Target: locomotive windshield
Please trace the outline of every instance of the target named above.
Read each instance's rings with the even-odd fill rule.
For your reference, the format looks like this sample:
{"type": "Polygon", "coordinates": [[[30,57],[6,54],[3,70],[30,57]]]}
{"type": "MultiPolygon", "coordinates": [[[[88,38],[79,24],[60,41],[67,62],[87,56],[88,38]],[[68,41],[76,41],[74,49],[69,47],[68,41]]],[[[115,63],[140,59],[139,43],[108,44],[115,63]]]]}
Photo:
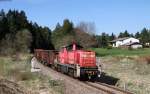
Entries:
{"type": "MultiPolygon", "coordinates": [[[[71,44],[64,47],[68,50],[72,50],[73,46],[73,44],[71,44]]],[[[76,45],[76,49],[79,50],[83,49],[84,48],[80,45],[78,44],[74,44],[76,45]]]]}

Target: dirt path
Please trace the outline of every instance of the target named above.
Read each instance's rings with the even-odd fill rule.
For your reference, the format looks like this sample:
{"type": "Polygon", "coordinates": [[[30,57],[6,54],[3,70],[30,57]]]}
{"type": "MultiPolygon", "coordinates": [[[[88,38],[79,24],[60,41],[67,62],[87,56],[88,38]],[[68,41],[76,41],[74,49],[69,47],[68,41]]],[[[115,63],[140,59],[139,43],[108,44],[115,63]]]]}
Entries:
{"type": "Polygon", "coordinates": [[[40,72],[45,75],[50,77],[55,80],[62,80],[64,83],[64,87],[65,89],[64,94],[105,94],[107,93],[98,90],[92,87],[87,85],[76,79],[70,77],[66,75],[60,73],[51,69],[51,68],[45,66],[39,63],[36,64],[38,68],[39,67],[41,70],[40,72]]]}

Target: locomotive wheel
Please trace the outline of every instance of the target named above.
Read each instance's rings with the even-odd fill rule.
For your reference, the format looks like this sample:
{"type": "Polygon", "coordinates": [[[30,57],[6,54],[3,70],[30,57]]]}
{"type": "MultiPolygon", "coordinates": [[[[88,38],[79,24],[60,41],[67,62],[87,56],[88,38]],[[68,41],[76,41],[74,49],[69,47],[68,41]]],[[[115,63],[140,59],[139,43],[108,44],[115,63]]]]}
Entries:
{"type": "Polygon", "coordinates": [[[48,66],[48,64],[45,60],[44,65],[47,66],[48,66]]]}
{"type": "Polygon", "coordinates": [[[45,61],[41,61],[42,64],[45,65],[44,62],[45,61]]]}
{"type": "Polygon", "coordinates": [[[47,66],[52,68],[52,65],[47,63],[47,66]]]}
{"type": "Polygon", "coordinates": [[[92,74],[91,79],[88,80],[94,82],[95,82],[97,78],[97,75],[93,75],[92,74]]]}
{"type": "Polygon", "coordinates": [[[88,81],[89,79],[88,75],[87,74],[83,74],[79,76],[81,77],[79,79],[82,81],[88,81]]]}
{"type": "Polygon", "coordinates": [[[60,72],[63,73],[64,73],[63,68],[63,66],[60,66],[60,72]]]}
{"type": "Polygon", "coordinates": [[[73,75],[74,78],[77,78],[77,75],[76,70],[74,70],[73,75]]]}
{"type": "Polygon", "coordinates": [[[51,68],[55,70],[56,69],[53,63],[51,66],[51,68]]]}
{"type": "Polygon", "coordinates": [[[69,68],[68,71],[68,75],[72,77],[74,77],[74,70],[71,68],[69,68]]]}
{"type": "Polygon", "coordinates": [[[57,71],[61,72],[59,71],[61,71],[61,66],[59,65],[57,65],[57,71]]]}

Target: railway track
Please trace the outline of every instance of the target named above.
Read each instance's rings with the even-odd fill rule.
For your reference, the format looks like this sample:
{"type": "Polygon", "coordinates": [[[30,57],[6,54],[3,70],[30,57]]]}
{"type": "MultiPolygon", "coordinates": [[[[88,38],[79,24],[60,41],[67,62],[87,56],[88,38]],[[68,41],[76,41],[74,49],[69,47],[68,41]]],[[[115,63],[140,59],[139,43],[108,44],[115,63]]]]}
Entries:
{"type": "Polygon", "coordinates": [[[83,82],[86,84],[97,89],[107,93],[108,94],[135,94],[131,92],[130,92],[126,90],[121,89],[117,87],[106,84],[98,82],[92,83],[94,82],[83,82]]]}
{"type": "MultiPolygon", "coordinates": [[[[39,63],[37,64],[40,65],[42,69],[40,70],[45,70],[41,73],[48,75],[50,74],[46,74],[50,72],[48,71],[54,71],[50,73],[55,75],[52,75],[58,78],[59,78],[59,76],[63,79],[67,79],[70,80],[70,81],[80,85],[82,88],[82,86],[88,89],[89,91],[89,89],[96,90],[94,91],[98,93],[94,93],[94,92],[91,94],[134,94],[134,93],[127,91],[124,90],[117,87],[102,83],[98,82],[94,82],[84,81],[80,81],[76,79],[73,79],[73,78],[63,74],[52,69],[39,63]],[[58,75],[56,75],[57,73],[58,75]]],[[[90,94],[92,93],[88,93],[86,94],[90,94]]],[[[70,93],[65,93],[68,94],[70,93]]],[[[83,92],[82,94],[84,94],[83,92]]]]}

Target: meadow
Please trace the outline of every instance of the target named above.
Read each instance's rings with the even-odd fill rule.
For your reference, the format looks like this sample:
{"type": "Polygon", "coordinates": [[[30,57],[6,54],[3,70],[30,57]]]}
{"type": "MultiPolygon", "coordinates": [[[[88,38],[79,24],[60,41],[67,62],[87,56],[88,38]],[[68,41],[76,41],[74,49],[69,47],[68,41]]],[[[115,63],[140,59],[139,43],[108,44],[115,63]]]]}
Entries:
{"type": "MultiPolygon", "coordinates": [[[[24,90],[22,90],[27,92],[27,94],[41,94],[43,92],[48,92],[45,94],[49,93],[47,94],[61,94],[64,92],[60,89],[62,89],[62,85],[60,84],[59,84],[56,86],[53,85],[53,83],[60,83],[60,81],[54,80],[53,80],[49,77],[45,76],[40,73],[33,73],[30,71],[31,67],[30,60],[31,62],[31,55],[29,54],[24,54],[24,56],[23,54],[19,60],[17,60],[13,57],[7,56],[3,57],[5,56],[0,56],[0,82],[1,84],[1,79],[6,79],[15,83],[22,87],[23,87],[24,90]]],[[[11,94],[10,92],[9,94],[11,94]]],[[[13,92],[12,94],[14,94],[13,92]]]]}
{"type": "Polygon", "coordinates": [[[150,64],[146,63],[149,62],[150,62],[143,58],[137,57],[129,57],[131,58],[124,57],[120,57],[104,56],[106,57],[101,57],[102,68],[104,73],[109,76],[112,77],[119,79],[117,83],[116,84],[117,87],[124,88],[133,92],[135,93],[133,94],[150,94],[150,78],[149,80],[150,76],[150,64]]]}
{"type": "Polygon", "coordinates": [[[117,86],[122,88],[126,88],[126,89],[131,91],[135,93],[136,94],[150,94],[150,74],[150,48],[137,49],[133,50],[123,49],[111,48],[113,49],[99,48],[91,48],[91,50],[95,51],[98,58],[99,56],[102,64],[103,70],[103,72],[107,75],[111,77],[113,77],[119,79],[119,80],[116,85],[117,86]]]}
{"type": "Polygon", "coordinates": [[[134,55],[139,56],[143,56],[150,55],[150,48],[135,49],[130,50],[126,49],[112,48],[113,49],[101,48],[93,48],[89,49],[95,51],[97,56],[134,56],[132,55],[136,56],[134,55]]]}

